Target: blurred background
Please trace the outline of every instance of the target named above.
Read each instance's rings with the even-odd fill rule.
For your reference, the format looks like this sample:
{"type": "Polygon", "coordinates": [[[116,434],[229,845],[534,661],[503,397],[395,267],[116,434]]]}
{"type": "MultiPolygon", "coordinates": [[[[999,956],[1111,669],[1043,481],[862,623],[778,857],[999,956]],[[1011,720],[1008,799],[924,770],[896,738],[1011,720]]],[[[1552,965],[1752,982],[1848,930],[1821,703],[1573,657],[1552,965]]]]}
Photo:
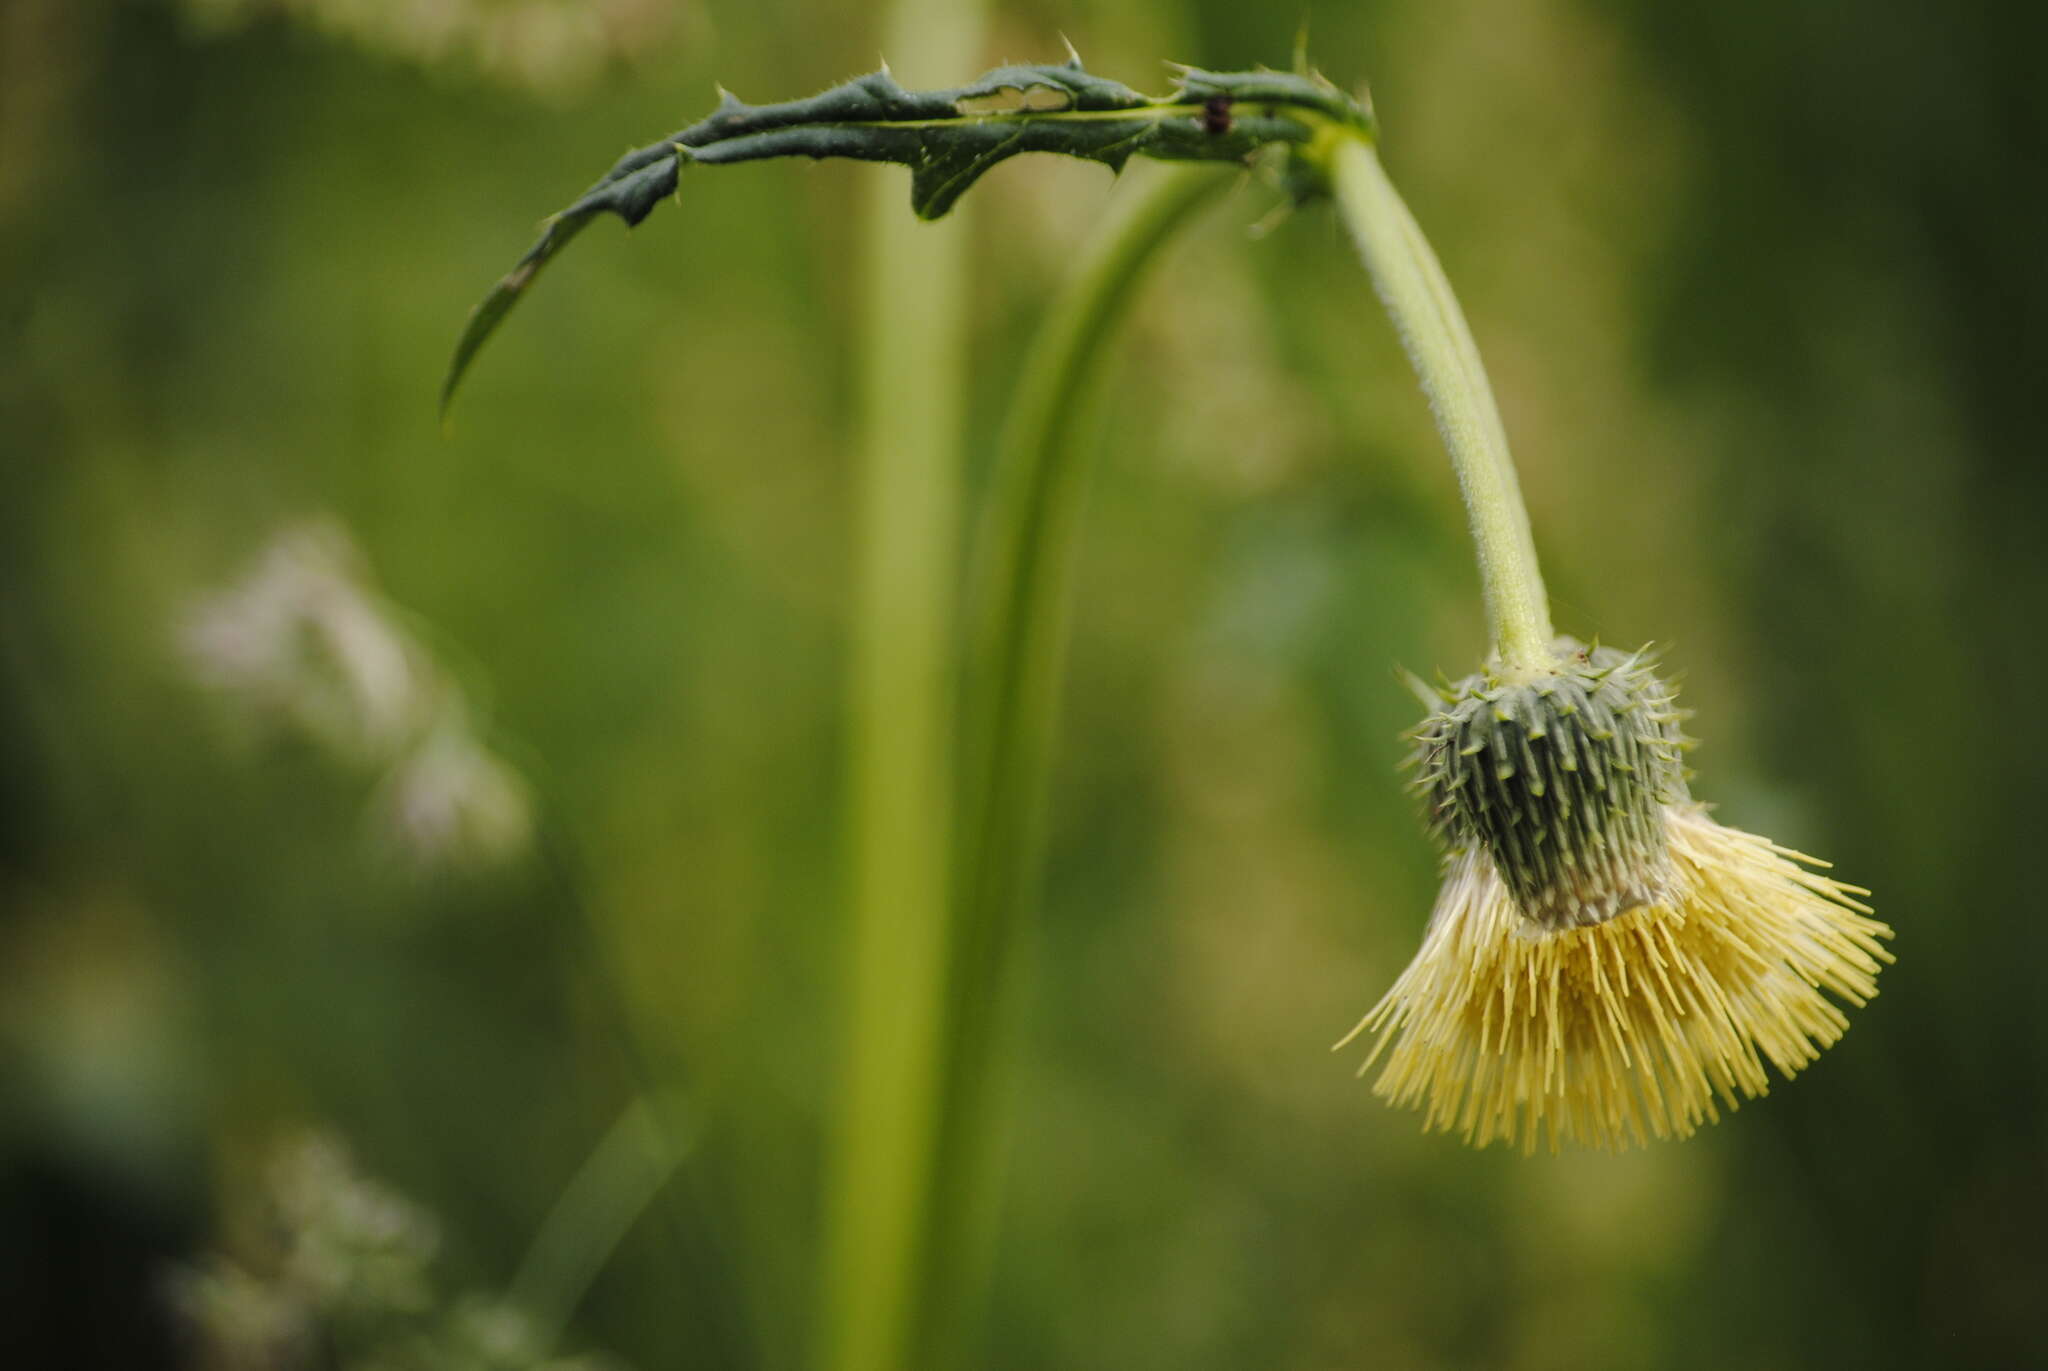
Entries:
{"type": "MultiPolygon", "coordinates": [[[[638,1367],[797,1368],[810,1340],[843,945],[842,765],[859,195],[901,169],[804,163],[718,169],[628,237],[606,220],[554,269],[482,361],[444,438],[433,394],[464,313],[557,209],[620,153],[708,111],[716,80],[757,102],[800,96],[875,65],[870,7],[775,0],[7,0],[0,24],[0,1361],[47,1367],[262,1366],[314,1290],[428,1330],[379,1365],[537,1366],[550,1343],[638,1367]],[[652,1090],[673,1142],[639,1170],[587,1161],[630,1154],[652,1090]]],[[[1172,250],[1120,347],[1089,519],[987,1355],[988,1367],[2048,1367],[2048,1019],[2038,1013],[2048,560],[2042,554],[2048,122],[2032,5],[1390,1],[1313,6],[1311,52],[1340,84],[1371,82],[1392,169],[1463,295],[1514,437],[1563,630],[1664,649],[1696,715],[1698,791],[1727,822],[1831,858],[1899,931],[1882,995],[1805,1077],[1692,1140],[1619,1156],[1475,1153],[1382,1106],[1329,1049],[1406,964],[1433,896],[1434,859],[1395,768],[1417,711],[1394,669],[1471,671],[1485,632],[1455,488],[1408,370],[1327,211],[1248,234],[1277,197],[1248,184],[1172,250]]],[[[927,233],[970,235],[977,264],[972,461],[980,465],[1032,322],[1117,189],[1102,168],[1014,160],[927,233]]],[[[1101,74],[1163,90],[1165,57],[1221,68],[1288,62],[1298,13],[1224,0],[1032,0],[998,6],[987,59],[1059,60],[1064,32],[1101,74]]]]}

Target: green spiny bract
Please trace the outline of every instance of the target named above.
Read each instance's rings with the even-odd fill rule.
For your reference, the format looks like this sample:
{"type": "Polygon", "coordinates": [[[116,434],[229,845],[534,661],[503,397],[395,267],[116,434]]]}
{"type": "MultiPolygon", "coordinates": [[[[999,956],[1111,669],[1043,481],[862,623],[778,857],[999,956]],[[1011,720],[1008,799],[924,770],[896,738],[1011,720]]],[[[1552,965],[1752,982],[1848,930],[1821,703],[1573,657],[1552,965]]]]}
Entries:
{"type": "Polygon", "coordinates": [[[1526,919],[1549,931],[1596,924],[1666,897],[1671,877],[1664,807],[1689,798],[1680,754],[1685,744],[1672,690],[1652,673],[1647,655],[1560,639],[1554,669],[1531,677],[1511,677],[1489,670],[1455,683],[1442,692],[1443,705],[1414,732],[1417,781],[1435,836],[1453,853],[1478,843],[1487,852],[1526,919]]]}

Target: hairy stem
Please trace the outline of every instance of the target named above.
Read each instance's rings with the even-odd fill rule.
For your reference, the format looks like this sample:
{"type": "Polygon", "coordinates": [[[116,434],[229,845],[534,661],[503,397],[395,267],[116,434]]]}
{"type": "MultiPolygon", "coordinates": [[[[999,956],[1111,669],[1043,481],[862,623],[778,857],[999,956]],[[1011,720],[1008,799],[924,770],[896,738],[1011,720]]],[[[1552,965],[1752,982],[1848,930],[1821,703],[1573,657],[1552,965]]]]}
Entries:
{"type": "Polygon", "coordinates": [[[1471,524],[1494,645],[1502,668],[1512,673],[1545,669],[1550,660],[1553,632],[1529,524],[1501,420],[1471,333],[1434,253],[1386,175],[1369,140],[1342,131],[1331,138],[1327,168],[1340,211],[1426,393],[1457,474],[1471,524]]]}
{"type": "MultiPolygon", "coordinates": [[[[955,768],[955,674],[968,262],[964,224],[934,226],[902,214],[899,188],[876,177],[863,207],[868,260],[861,341],[859,559],[849,742],[851,974],[835,1144],[828,1159],[822,1364],[836,1371],[899,1371],[907,1365],[917,1322],[941,1095],[955,768]]],[[[913,73],[962,70],[977,56],[980,6],[944,0],[902,0],[893,8],[887,49],[913,73]]]]}

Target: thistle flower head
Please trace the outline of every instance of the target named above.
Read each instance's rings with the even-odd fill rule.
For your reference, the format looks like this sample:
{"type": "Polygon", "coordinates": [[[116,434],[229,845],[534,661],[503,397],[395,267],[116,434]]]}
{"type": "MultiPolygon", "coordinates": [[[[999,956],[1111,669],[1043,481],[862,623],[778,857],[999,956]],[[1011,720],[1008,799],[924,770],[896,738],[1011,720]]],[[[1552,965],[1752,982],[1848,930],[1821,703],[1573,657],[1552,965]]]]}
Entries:
{"type": "Polygon", "coordinates": [[[1540,674],[1483,672],[1450,686],[1440,707],[1416,731],[1417,789],[1424,795],[1435,834],[1452,851],[1479,846],[1499,855],[1499,872],[1528,919],[1550,930],[1596,924],[1661,897],[1672,883],[1662,808],[1685,795],[1678,712],[1670,689],[1652,673],[1646,656],[1559,639],[1555,669],[1540,674]]]}
{"type": "Polygon", "coordinates": [[[1682,714],[1645,657],[1560,640],[1551,670],[1510,677],[1488,672],[1453,685],[1417,732],[1418,787],[1446,856],[1444,884],[1418,956],[1356,1030],[1380,1038],[1362,1070],[1386,1059],[1374,1091],[1398,1105],[1423,1109],[1427,1127],[1457,1131],[1475,1145],[1573,1142],[1611,1149],[1689,1133],[1770,1087],[1766,1063],[1788,1078],[1843,1035],[1848,1020],[1829,995],[1858,1006],[1873,997],[1889,931],[1858,898],[1868,893],[1807,869],[1821,863],[1717,823],[1690,797],[1680,759],[1682,714]]]}

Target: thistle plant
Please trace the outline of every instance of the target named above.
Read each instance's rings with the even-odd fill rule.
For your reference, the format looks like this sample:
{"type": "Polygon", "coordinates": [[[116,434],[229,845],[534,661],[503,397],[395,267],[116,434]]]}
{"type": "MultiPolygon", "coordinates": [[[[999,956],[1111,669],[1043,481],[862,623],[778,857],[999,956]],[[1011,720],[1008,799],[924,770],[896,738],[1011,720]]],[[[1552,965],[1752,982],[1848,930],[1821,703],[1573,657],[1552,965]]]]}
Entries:
{"type": "MultiPolygon", "coordinates": [[[[703,169],[777,157],[843,158],[908,166],[915,215],[941,219],[988,169],[1021,152],[1061,153],[1121,170],[1133,158],[1257,168],[1294,203],[1334,200],[1430,399],[1470,517],[1493,642],[1481,672],[1443,691],[1416,736],[1417,783],[1445,858],[1443,891],[1416,960],[1354,1033],[1377,1033],[1378,1093],[1471,1140],[1609,1146],[1686,1133],[1769,1086],[1765,1062],[1789,1076],[1840,1036],[1847,1021],[1828,995],[1860,1005],[1888,954],[1858,890],[1812,872],[1813,861],[1714,822],[1688,794],[1680,713],[1648,654],[1585,646],[1554,631],[1508,445],[1472,338],[1437,261],[1380,165],[1373,112],[1299,61],[1292,72],[1180,69],[1173,90],[1154,98],[1087,71],[1076,56],[1062,64],[1004,66],[950,90],[907,90],[886,67],[804,100],[753,106],[725,92],[710,115],[626,156],[561,213],[470,316],[442,386],[443,412],[481,349],[554,255],[603,214],[635,226],[703,169]]],[[[907,595],[908,621],[888,612],[889,567],[947,568],[952,524],[937,505],[902,523],[885,517],[887,501],[944,501],[904,485],[906,466],[878,463],[862,526],[876,542],[866,632],[918,625],[895,662],[869,643],[855,685],[859,762],[887,735],[873,724],[885,680],[910,681],[930,714],[902,768],[856,786],[859,882],[847,1122],[831,1177],[826,1363],[848,1369],[932,1365],[958,1360],[954,1325],[974,1303],[987,1251],[1003,1025],[1037,862],[1092,390],[1104,348],[1148,260],[1232,178],[1185,165],[1150,177],[1100,235],[1049,312],[1017,384],[973,550],[976,572],[957,623],[960,699],[931,685],[930,626],[954,620],[938,597],[907,595]],[[913,872],[899,847],[904,815],[922,805],[945,852],[913,872]],[[899,527],[932,546],[884,547],[899,527]]],[[[942,412],[917,422],[921,445],[947,428],[942,412]]]]}
{"type": "Polygon", "coordinates": [[[1558,639],[1551,663],[1511,676],[1499,663],[1449,688],[1416,733],[1417,784],[1446,855],[1444,885],[1417,958],[1341,1047],[1366,1029],[1382,1034],[1366,1065],[1386,1054],[1377,1092],[1399,1104],[1422,1106],[1430,1126],[1456,1130],[1478,1146],[1497,1139],[1532,1150],[1541,1137],[1613,1148],[1688,1133],[1770,1087],[1765,1061],[1789,1078],[1842,1036],[1848,1021],[1822,990],[1860,1007],[1872,996],[1888,930],[1857,897],[1869,893],[1806,868],[1823,864],[1714,821],[1688,792],[1671,690],[1650,671],[1645,656],[1558,639]]]}
{"type": "Polygon", "coordinates": [[[1555,635],[1507,442],[1476,348],[1437,260],[1364,139],[1340,143],[1329,165],[1341,212],[1430,399],[1469,511],[1494,646],[1482,672],[1449,688],[1416,733],[1419,790],[1446,858],[1444,884],[1417,958],[1340,1047],[1366,1030],[1382,1035],[1362,1072],[1386,1054],[1376,1092],[1479,1145],[1570,1141],[1610,1148],[1691,1132],[1770,1087],[1765,1060],[1789,1078],[1842,1036],[1847,1018],[1822,990],[1858,1006],[1872,998],[1891,929],[1869,917],[1863,891],[1808,870],[1822,863],[1713,821],[1688,792],[1678,709],[1644,653],[1622,654],[1555,635]]]}

